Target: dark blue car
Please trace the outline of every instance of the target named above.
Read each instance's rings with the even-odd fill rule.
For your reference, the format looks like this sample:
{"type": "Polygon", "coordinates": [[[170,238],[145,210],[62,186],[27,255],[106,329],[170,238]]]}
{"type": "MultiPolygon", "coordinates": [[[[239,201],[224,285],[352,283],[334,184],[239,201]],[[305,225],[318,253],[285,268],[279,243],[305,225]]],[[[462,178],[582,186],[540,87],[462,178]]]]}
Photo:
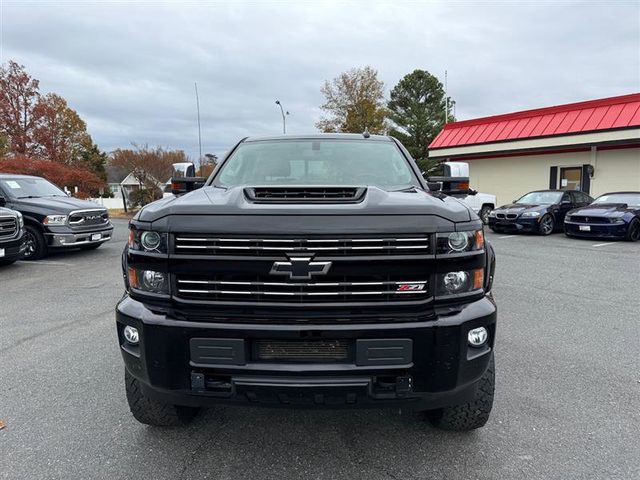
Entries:
{"type": "Polygon", "coordinates": [[[630,241],[636,241],[640,239],[640,192],[614,192],[602,195],[587,206],[575,209],[567,213],[564,224],[565,234],[571,237],[578,237],[624,239],[630,241]]]}

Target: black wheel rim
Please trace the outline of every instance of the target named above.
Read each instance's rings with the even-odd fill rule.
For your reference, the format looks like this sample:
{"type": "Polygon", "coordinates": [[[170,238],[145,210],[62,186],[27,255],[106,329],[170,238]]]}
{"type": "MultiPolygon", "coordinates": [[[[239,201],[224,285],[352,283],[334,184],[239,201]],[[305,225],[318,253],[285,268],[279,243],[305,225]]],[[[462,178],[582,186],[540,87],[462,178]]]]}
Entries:
{"type": "Polygon", "coordinates": [[[542,220],[540,226],[541,232],[545,235],[546,235],[550,234],[553,230],[553,219],[549,216],[544,216],[542,220]]]}
{"type": "Polygon", "coordinates": [[[27,231],[26,235],[25,250],[23,256],[25,258],[30,258],[35,254],[37,249],[37,245],[36,240],[34,236],[31,232],[27,231]]]}
{"type": "Polygon", "coordinates": [[[632,223],[629,228],[630,228],[630,239],[633,241],[637,241],[640,237],[640,222],[632,222],[632,223]]]}

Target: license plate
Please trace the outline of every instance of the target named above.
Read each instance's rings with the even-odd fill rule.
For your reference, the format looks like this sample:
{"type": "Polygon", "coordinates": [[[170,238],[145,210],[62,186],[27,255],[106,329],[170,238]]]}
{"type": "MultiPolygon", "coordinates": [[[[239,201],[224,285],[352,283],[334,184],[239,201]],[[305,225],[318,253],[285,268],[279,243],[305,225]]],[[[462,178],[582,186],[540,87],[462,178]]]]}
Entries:
{"type": "Polygon", "coordinates": [[[5,251],[4,249],[0,249],[0,258],[5,256],[5,251]]]}
{"type": "Polygon", "coordinates": [[[101,239],[102,237],[103,236],[99,233],[95,234],[92,234],[91,237],[91,241],[97,241],[101,239]]]}
{"type": "Polygon", "coordinates": [[[579,228],[580,231],[590,231],[590,226],[586,225],[580,225],[579,228]]]}

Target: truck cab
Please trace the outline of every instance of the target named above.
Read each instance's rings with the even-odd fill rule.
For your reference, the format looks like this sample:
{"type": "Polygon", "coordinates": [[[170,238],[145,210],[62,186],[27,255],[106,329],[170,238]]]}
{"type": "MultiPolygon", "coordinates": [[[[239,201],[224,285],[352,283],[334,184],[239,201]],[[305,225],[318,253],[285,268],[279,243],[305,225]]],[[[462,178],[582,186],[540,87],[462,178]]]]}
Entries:
{"type": "MultiPolygon", "coordinates": [[[[496,306],[491,294],[495,261],[492,246],[484,239],[483,224],[474,212],[451,196],[432,190],[405,148],[394,138],[373,135],[322,134],[318,135],[245,138],[235,145],[208,179],[178,176],[172,181],[174,196],[147,205],[130,222],[129,240],[122,257],[126,293],[116,308],[118,341],[125,365],[125,386],[130,408],[137,421],[153,425],[173,425],[187,422],[203,407],[219,404],[316,408],[401,407],[425,412],[431,423],[444,429],[470,430],[486,424],[493,401],[496,306]]],[[[455,182],[439,179],[455,195],[455,182]]]]}

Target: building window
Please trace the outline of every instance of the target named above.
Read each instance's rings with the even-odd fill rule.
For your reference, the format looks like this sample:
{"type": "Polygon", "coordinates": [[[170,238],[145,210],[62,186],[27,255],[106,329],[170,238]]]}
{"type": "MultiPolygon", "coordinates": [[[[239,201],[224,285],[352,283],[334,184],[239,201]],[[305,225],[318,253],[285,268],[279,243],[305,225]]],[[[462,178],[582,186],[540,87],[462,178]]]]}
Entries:
{"type": "Polygon", "coordinates": [[[581,190],[582,176],[582,167],[565,167],[560,169],[560,183],[559,188],[563,190],[581,190]]]}

